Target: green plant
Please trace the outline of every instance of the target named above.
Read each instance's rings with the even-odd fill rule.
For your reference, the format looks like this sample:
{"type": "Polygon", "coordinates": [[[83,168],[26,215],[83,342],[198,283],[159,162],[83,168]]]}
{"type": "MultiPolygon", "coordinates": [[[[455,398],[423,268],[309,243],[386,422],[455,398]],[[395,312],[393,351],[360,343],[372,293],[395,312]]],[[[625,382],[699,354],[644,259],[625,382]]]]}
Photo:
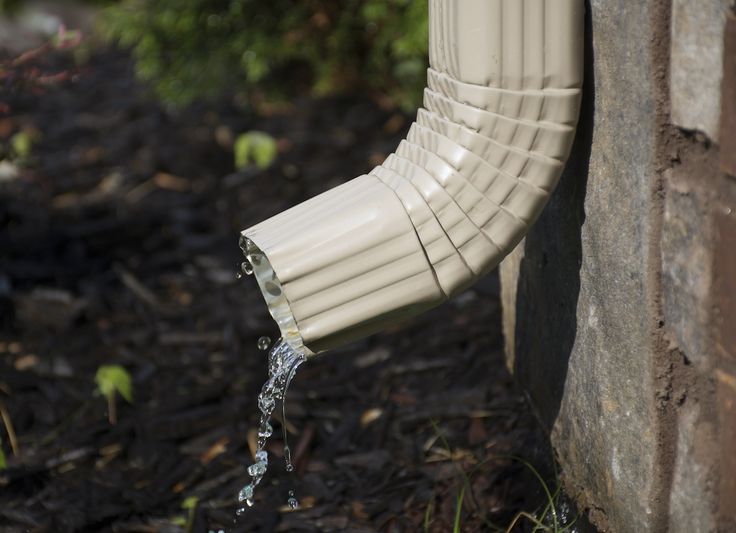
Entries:
{"type": "Polygon", "coordinates": [[[23,160],[27,159],[31,153],[33,141],[31,135],[24,131],[20,131],[12,136],[10,140],[10,145],[16,158],[23,160]]]}
{"type": "Polygon", "coordinates": [[[125,399],[128,403],[132,403],[133,399],[132,394],[132,381],[129,373],[121,365],[104,365],[99,367],[96,373],[95,379],[99,392],[106,398],[108,406],[108,420],[112,425],[116,424],[117,418],[116,395],[118,394],[125,399]]]}
{"type": "Polygon", "coordinates": [[[1,446],[0,448],[0,471],[6,469],[7,467],[7,463],[5,454],[1,446]]]}
{"type": "Polygon", "coordinates": [[[251,97],[290,98],[306,85],[318,94],[359,87],[387,95],[397,104],[408,108],[420,100],[427,60],[427,0],[252,0],[123,0],[106,10],[101,23],[102,33],[108,38],[132,49],[136,62],[137,75],[151,83],[162,99],[175,104],[187,104],[196,98],[217,96],[223,89],[240,87],[251,97]]]}
{"type": "Polygon", "coordinates": [[[189,496],[182,501],[181,508],[186,511],[188,515],[175,517],[170,521],[174,524],[184,528],[187,533],[191,532],[193,528],[196,509],[199,503],[198,497],[194,496],[189,496]]]}
{"type": "Polygon", "coordinates": [[[456,510],[454,518],[453,533],[460,533],[462,510],[463,503],[466,487],[465,483],[461,488],[461,489],[456,499],[456,510]]]}
{"type": "MultiPolygon", "coordinates": [[[[454,455],[449,443],[435,420],[430,420],[436,435],[461,477],[463,484],[456,498],[456,510],[454,518],[453,533],[460,532],[462,507],[466,491],[474,502],[471,479],[484,465],[492,461],[513,461],[521,464],[528,469],[540,484],[546,499],[546,506],[540,511],[530,511],[522,510],[517,513],[505,529],[492,523],[485,517],[481,517],[489,530],[498,532],[511,533],[522,520],[526,519],[534,526],[532,532],[557,533],[565,533],[572,529],[578,517],[576,517],[568,522],[558,517],[557,508],[561,499],[561,487],[559,483],[553,493],[544,478],[534,466],[523,458],[511,455],[492,456],[480,462],[468,473],[453,459],[454,455]]],[[[425,531],[429,530],[429,509],[425,513],[425,531]]]]}
{"type": "Polygon", "coordinates": [[[433,519],[434,507],[435,503],[434,498],[434,494],[433,494],[429,501],[425,510],[423,521],[423,529],[424,533],[429,533],[431,524],[433,519]]]}
{"type": "Polygon", "coordinates": [[[238,136],[234,144],[235,168],[242,169],[252,162],[260,169],[264,169],[270,166],[276,158],[278,151],[277,144],[274,138],[266,133],[257,131],[251,131],[238,136]]]}

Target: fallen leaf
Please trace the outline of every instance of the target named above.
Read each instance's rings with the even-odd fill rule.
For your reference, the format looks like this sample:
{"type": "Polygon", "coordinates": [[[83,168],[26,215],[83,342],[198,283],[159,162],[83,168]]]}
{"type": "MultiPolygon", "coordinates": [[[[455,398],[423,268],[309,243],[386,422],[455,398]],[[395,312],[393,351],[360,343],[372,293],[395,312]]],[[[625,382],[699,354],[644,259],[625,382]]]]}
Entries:
{"type": "Polygon", "coordinates": [[[201,463],[205,465],[209,463],[218,456],[225,452],[230,441],[230,437],[224,436],[218,440],[203,453],[201,454],[200,459],[201,463]]]}

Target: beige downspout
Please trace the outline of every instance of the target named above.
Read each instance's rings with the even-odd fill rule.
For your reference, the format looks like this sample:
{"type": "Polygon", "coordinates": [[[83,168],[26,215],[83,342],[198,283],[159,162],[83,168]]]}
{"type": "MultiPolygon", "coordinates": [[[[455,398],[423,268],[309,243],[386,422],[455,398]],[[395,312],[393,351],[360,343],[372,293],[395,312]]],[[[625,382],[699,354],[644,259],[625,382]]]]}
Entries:
{"type": "Polygon", "coordinates": [[[284,339],[295,348],[314,354],[367,335],[438,305],[467,288],[491,270],[519,243],[544,207],[561,174],[575,134],[581,94],[583,55],[583,0],[430,0],[430,65],[423,106],[407,137],[380,167],[243,231],[240,244],[254,267],[256,278],[284,339]]]}

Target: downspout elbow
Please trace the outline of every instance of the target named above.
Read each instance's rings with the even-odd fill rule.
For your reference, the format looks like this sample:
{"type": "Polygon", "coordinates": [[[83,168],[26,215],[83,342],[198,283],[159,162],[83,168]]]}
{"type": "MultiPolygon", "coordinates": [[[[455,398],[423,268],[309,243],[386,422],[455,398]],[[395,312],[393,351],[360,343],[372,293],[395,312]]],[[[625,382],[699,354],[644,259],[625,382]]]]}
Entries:
{"type": "Polygon", "coordinates": [[[544,207],[561,174],[574,138],[580,105],[582,76],[583,0],[430,0],[430,65],[423,106],[406,138],[385,162],[371,171],[241,232],[241,248],[253,266],[258,284],[286,343],[308,354],[318,353],[368,335],[438,305],[462,291],[489,272],[521,241],[544,207]]]}

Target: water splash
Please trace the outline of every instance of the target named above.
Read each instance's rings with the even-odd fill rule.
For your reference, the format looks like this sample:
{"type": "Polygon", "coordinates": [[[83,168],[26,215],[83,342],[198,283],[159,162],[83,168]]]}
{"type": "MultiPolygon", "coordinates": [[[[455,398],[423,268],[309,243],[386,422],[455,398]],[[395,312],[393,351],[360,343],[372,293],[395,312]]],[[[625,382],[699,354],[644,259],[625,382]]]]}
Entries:
{"type": "MultiPolygon", "coordinates": [[[[255,455],[255,462],[246,469],[251,478],[251,482],[243,487],[238,495],[238,501],[245,504],[249,507],[253,505],[254,489],[259,485],[268,468],[268,454],[265,449],[268,438],[272,435],[273,429],[270,423],[271,417],[277,401],[281,401],[282,409],[282,429],[284,441],[284,454],[287,471],[292,471],[291,455],[286,436],[285,400],[288,388],[298,368],[306,359],[306,355],[295,350],[280,338],[271,349],[268,355],[268,379],[264,385],[258,397],[258,405],[261,413],[258,434],[257,448],[255,455]]],[[[293,509],[298,508],[298,502],[290,490],[288,504],[293,509]]],[[[247,507],[240,507],[237,511],[237,515],[242,515],[247,507]]],[[[266,338],[269,344],[271,339],[266,338]]],[[[260,349],[262,337],[259,342],[260,349]]]]}
{"type": "Polygon", "coordinates": [[[257,346],[259,350],[264,351],[268,349],[271,343],[271,339],[269,337],[263,336],[259,338],[257,342],[257,346]]]}
{"type": "Polygon", "coordinates": [[[239,264],[235,276],[238,280],[242,279],[246,275],[251,275],[255,272],[253,266],[247,259],[239,264]]]}

